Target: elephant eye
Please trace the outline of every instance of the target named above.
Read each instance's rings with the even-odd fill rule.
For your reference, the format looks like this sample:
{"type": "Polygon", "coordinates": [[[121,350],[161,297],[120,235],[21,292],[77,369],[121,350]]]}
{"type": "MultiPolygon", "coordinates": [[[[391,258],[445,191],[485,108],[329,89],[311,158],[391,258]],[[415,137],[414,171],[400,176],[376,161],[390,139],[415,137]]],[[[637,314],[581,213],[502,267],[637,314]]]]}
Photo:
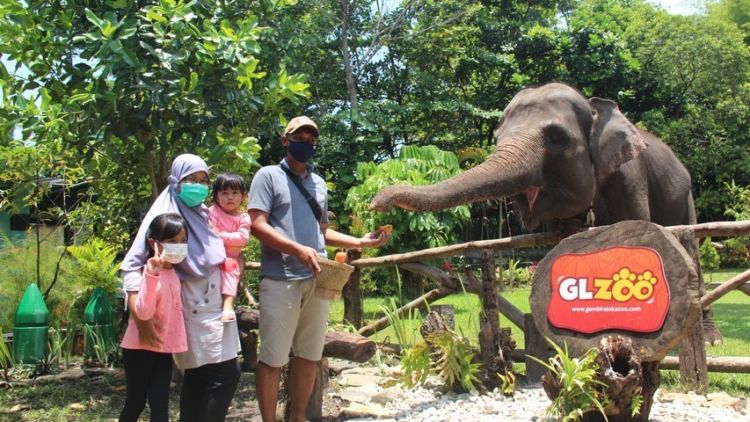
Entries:
{"type": "Polygon", "coordinates": [[[569,139],[564,129],[558,126],[553,126],[545,127],[544,134],[544,141],[546,148],[555,151],[563,150],[567,147],[569,143],[569,139]]]}

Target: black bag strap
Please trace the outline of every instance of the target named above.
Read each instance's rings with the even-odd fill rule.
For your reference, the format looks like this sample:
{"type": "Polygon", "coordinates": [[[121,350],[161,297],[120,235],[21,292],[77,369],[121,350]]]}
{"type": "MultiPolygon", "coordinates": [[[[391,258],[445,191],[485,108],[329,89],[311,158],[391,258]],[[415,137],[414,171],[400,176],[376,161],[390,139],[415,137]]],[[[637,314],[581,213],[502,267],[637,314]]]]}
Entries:
{"type": "Polygon", "coordinates": [[[280,166],[292,181],[295,184],[306,200],[316,218],[320,224],[322,220],[322,210],[320,206],[317,202],[303,185],[301,181],[297,175],[290,169],[280,164],[280,166]]]}

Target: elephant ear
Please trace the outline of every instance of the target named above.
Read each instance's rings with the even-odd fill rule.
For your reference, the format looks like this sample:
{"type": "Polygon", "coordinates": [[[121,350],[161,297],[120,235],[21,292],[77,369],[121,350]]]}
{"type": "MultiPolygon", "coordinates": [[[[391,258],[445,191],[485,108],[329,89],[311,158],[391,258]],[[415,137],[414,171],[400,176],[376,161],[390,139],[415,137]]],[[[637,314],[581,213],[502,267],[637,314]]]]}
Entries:
{"type": "Polygon", "coordinates": [[[600,184],[624,163],[637,157],[648,145],[647,141],[643,138],[637,129],[620,111],[614,101],[593,97],[589,101],[594,113],[594,121],[591,134],[590,143],[591,157],[595,168],[598,185],[600,184]]]}

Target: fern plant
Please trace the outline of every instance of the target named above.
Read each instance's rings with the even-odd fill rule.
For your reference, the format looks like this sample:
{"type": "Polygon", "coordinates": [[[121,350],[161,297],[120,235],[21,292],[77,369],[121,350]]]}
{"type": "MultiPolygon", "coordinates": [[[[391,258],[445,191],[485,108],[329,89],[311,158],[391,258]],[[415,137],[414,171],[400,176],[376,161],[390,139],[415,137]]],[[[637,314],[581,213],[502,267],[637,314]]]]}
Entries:
{"type": "Polygon", "coordinates": [[[68,250],[75,260],[76,266],[74,275],[85,285],[89,287],[100,287],[110,295],[116,292],[118,285],[117,274],[118,270],[118,266],[116,262],[117,254],[116,248],[99,238],[93,238],[81,245],[68,246],[68,250]]]}
{"type": "Polygon", "coordinates": [[[566,343],[563,349],[548,338],[546,338],[557,354],[545,362],[532,356],[528,356],[549,370],[549,374],[544,374],[543,383],[549,395],[550,390],[558,392],[556,397],[552,398],[552,403],[547,409],[547,416],[555,420],[566,421],[577,421],[585,414],[591,411],[598,411],[608,421],[604,410],[609,400],[602,391],[606,385],[597,379],[598,366],[596,362],[597,350],[592,348],[579,358],[572,357],[568,351],[566,343]]]}
{"type": "Polygon", "coordinates": [[[422,340],[416,343],[406,351],[401,363],[403,371],[402,380],[406,386],[411,387],[417,384],[424,384],[430,374],[437,376],[450,388],[455,391],[474,391],[479,382],[477,375],[481,365],[472,361],[476,353],[467,339],[449,330],[433,333],[426,340],[422,340]]]}

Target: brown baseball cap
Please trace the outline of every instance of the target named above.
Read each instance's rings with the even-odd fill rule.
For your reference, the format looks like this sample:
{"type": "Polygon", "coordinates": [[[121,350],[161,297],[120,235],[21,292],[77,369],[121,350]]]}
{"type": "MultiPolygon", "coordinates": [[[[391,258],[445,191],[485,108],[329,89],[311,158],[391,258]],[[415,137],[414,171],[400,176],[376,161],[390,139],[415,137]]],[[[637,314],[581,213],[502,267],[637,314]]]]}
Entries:
{"type": "Polygon", "coordinates": [[[317,125],[313,120],[306,116],[298,116],[291,119],[288,123],[284,131],[283,135],[286,136],[297,131],[298,130],[303,127],[309,127],[315,131],[316,135],[320,136],[319,135],[319,130],[317,125]]]}

